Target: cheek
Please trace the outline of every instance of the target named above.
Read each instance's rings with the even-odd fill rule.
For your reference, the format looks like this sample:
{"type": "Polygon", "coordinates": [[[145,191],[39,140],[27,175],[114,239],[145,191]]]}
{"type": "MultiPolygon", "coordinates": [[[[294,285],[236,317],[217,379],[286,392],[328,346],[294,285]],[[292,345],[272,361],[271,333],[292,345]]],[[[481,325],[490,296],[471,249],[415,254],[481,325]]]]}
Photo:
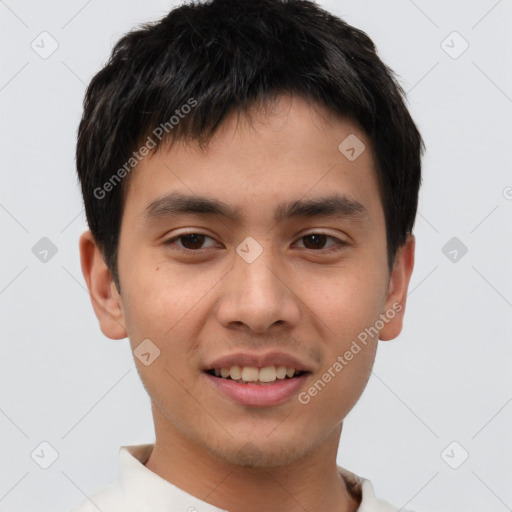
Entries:
{"type": "Polygon", "coordinates": [[[310,296],[310,303],[314,307],[313,311],[320,321],[323,331],[322,339],[324,356],[321,368],[310,385],[299,398],[299,402],[309,408],[311,421],[310,427],[319,431],[323,430],[325,422],[337,424],[344,419],[360,397],[369,379],[375,358],[378,336],[370,329],[379,318],[383,302],[381,290],[386,283],[381,279],[376,281],[376,276],[352,275],[325,282],[322,291],[310,296]]]}
{"type": "Polygon", "coordinates": [[[337,338],[336,346],[341,341],[346,342],[354,338],[367,327],[374,324],[382,311],[386,295],[387,283],[385,272],[379,273],[369,271],[365,269],[358,272],[352,269],[315,279],[316,286],[308,289],[308,303],[313,311],[323,322],[326,327],[328,339],[337,338]]]}
{"type": "MultiPolygon", "coordinates": [[[[179,345],[187,339],[184,333],[192,334],[199,326],[197,315],[203,305],[202,300],[215,285],[219,279],[217,275],[211,275],[197,272],[193,275],[166,262],[154,262],[146,261],[139,264],[132,262],[132,272],[127,273],[125,281],[122,281],[123,293],[123,304],[128,335],[133,346],[146,338],[154,340],[157,345],[172,353],[183,352],[184,347],[179,345]]],[[[186,349],[192,350],[193,346],[186,349]]]]}

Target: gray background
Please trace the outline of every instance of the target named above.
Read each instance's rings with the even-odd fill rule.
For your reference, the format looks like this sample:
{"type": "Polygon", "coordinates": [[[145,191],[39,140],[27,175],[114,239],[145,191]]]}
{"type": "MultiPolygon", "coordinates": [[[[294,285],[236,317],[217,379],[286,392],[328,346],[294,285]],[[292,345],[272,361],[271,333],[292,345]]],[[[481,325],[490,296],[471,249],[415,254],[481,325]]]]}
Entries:
{"type": "MultiPolygon", "coordinates": [[[[511,330],[512,286],[512,234],[511,115],[512,110],[511,31],[512,0],[446,1],[407,0],[383,1],[321,1],[319,3],[372,36],[384,61],[397,72],[427,146],[419,213],[416,224],[417,258],[411,284],[404,331],[396,341],[380,342],[374,373],[362,398],[346,420],[338,458],[339,464],[372,480],[378,496],[416,511],[504,511],[512,508],[512,441],[511,330]]],[[[74,167],[75,138],[86,84],[105,62],[115,41],[136,24],[161,18],[173,4],[169,1],[56,1],[0,0],[1,68],[0,84],[1,152],[0,224],[2,234],[0,276],[1,342],[0,373],[0,510],[58,511],[66,509],[116,478],[119,445],[154,442],[149,400],[139,380],[127,340],[112,342],[100,333],[79,267],[78,237],[86,227],[74,167]],[[43,236],[51,240],[58,252],[45,255],[43,236]],[[51,449],[41,443],[48,442],[59,456],[47,470],[39,466],[51,463],[51,449]],[[39,55],[52,49],[53,39],[59,47],[45,59],[39,55]]]]}

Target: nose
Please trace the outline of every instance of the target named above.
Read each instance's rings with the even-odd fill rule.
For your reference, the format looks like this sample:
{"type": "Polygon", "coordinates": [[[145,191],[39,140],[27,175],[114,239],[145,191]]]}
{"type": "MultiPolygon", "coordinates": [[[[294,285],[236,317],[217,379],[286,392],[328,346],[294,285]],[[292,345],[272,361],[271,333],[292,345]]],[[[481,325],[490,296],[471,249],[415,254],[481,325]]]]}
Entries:
{"type": "Polygon", "coordinates": [[[218,320],[224,327],[232,329],[248,329],[257,333],[265,333],[274,326],[278,326],[282,329],[292,330],[299,321],[301,311],[300,307],[301,301],[298,296],[297,290],[294,291],[293,278],[278,255],[272,254],[271,248],[265,248],[261,254],[256,260],[249,262],[236,255],[234,259],[233,267],[223,280],[220,299],[217,311],[218,320]]]}

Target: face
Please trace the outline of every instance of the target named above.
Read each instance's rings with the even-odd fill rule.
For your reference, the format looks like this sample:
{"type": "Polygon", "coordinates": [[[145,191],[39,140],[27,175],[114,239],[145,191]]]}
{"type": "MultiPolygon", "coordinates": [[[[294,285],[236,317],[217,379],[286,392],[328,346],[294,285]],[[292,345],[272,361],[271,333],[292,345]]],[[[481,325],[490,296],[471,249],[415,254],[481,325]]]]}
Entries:
{"type": "Polygon", "coordinates": [[[121,295],[117,294],[107,270],[94,272],[82,240],[82,263],[90,289],[99,292],[95,307],[104,333],[111,338],[129,337],[133,351],[143,357],[135,359],[140,376],[152,400],[156,431],[176,432],[229,463],[271,466],[291,462],[311,453],[336,431],[361,394],[370,375],[378,339],[394,338],[400,331],[406,290],[412,266],[412,240],[398,253],[394,271],[390,274],[387,261],[385,223],[370,141],[359,127],[299,98],[282,97],[270,112],[253,112],[250,124],[245,117],[229,116],[204,151],[191,143],[177,143],[143,160],[129,177],[120,236],[118,261],[121,295]],[[339,145],[349,136],[357,140],[356,153],[366,147],[355,160],[351,151],[340,152],[339,145]],[[244,450],[249,439],[252,452],[244,450]]]}

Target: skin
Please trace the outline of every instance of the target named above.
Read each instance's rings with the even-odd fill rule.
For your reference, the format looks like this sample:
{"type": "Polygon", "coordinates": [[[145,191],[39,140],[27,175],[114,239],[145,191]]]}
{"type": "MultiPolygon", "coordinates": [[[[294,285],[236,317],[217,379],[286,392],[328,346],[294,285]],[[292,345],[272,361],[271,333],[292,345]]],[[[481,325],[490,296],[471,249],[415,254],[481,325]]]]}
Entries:
{"type": "Polygon", "coordinates": [[[129,177],[119,243],[120,296],[91,233],[85,231],[80,240],[82,269],[103,334],[112,339],[129,338],[133,350],[147,337],[160,349],[160,356],[147,367],[135,358],[139,373],[151,401],[157,442],[145,467],[184,490],[220,508],[235,512],[320,510],[344,512],[357,510],[359,499],[351,495],[337,471],[336,457],[343,421],[364,390],[373,365],[378,338],[389,341],[401,332],[407,289],[414,264],[414,239],[411,235],[397,253],[391,274],[387,265],[385,223],[370,140],[354,122],[336,117],[324,108],[297,97],[283,96],[267,111],[255,110],[249,123],[245,116],[229,115],[204,151],[195,143],[178,142],[144,159],[129,177]],[[295,355],[312,370],[303,389],[308,389],[351,345],[358,335],[396,305],[403,307],[306,406],[294,397],[279,405],[268,407],[241,406],[223,396],[208,383],[202,370],[213,359],[237,351],[280,350],[295,355]],[[143,212],[151,201],[170,191],[209,196],[241,209],[244,222],[189,214],[170,216],[147,223],[143,212]],[[275,225],[272,215],[278,202],[319,197],[337,192],[362,203],[367,215],[313,218],[297,217],[275,225]],[[352,132],[367,148],[355,161],[349,161],[337,147],[352,132]],[[249,235],[264,249],[256,260],[249,264],[234,250],[249,235]],[[166,246],[166,241],[186,231],[207,235],[202,244],[181,238],[166,246]],[[331,235],[317,246],[305,235],[313,232],[331,235]]]}

